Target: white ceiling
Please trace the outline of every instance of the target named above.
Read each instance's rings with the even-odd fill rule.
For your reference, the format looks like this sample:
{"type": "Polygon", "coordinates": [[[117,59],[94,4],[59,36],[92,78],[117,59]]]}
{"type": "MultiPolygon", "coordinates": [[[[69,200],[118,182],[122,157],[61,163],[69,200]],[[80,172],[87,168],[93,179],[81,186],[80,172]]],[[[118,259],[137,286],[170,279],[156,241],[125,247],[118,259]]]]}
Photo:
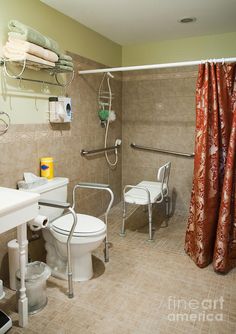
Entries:
{"type": "Polygon", "coordinates": [[[41,0],[46,4],[69,16],[74,19],[104,36],[122,45],[181,38],[236,31],[236,0],[41,0]],[[189,24],[181,24],[177,22],[182,17],[197,17],[197,22],[189,24]]]}

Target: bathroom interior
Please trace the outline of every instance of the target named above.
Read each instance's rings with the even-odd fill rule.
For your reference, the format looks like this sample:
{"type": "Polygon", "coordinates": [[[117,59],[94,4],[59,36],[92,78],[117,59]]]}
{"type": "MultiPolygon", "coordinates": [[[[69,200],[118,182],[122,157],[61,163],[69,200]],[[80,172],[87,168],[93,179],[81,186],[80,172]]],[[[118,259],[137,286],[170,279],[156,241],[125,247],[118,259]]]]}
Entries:
{"type": "Polygon", "coordinates": [[[236,195],[235,191],[236,111],[235,91],[236,65],[236,26],[235,19],[236,5],[231,1],[194,1],[180,0],[178,5],[170,1],[143,1],[138,7],[135,0],[111,3],[107,1],[15,0],[1,1],[0,26],[1,73],[0,103],[0,225],[4,223],[4,203],[13,201],[15,192],[5,201],[4,188],[36,199],[37,214],[46,219],[51,211],[59,212],[54,218],[67,212],[55,228],[49,219],[46,226],[36,226],[27,221],[17,222],[18,217],[13,215],[12,227],[0,228],[0,284],[0,311],[11,319],[8,333],[115,333],[123,334],[194,333],[236,333],[236,293],[234,287],[236,276],[236,253],[232,245],[236,244],[236,195]],[[53,73],[41,64],[36,68],[33,60],[11,60],[15,30],[9,28],[11,20],[32,28],[58,43],[61,51],[53,73]],[[35,287],[29,298],[23,266],[39,262],[46,265],[48,271],[43,293],[46,297],[42,308],[28,314],[26,294],[29,300],[38,294],[35,287]],[[214,136],[208,154],[204,150],[210,140],[206,135],[202,141],[198,137],[215,130],[203,127],[213,119],[214,102],[210,107],[205,105],[210,101],[220,72],[219,87],[227,97],[220,99],[218,117],[212,123],[222,122],[224,109],[227,126],[214,136]],[[70,103],[69,119],[53,120],[56,105],[60,105],[60,98],[70,103]],[[145,180],[160,184],[155,201],[148,190],[138,184],[145,180]],[[86,258],[77,259],[82,247],[90,237],[96,244],[86,258]],[[19,274],[16,279],[10,258],[13,251],[16,255],[19,274]],[[46,157],[53,159],[53,165],[44,171],[46,157]],[[224,172],[216,172],[218,160],[224,165],[224,172]],[[216,144],[225,150],[215,158],[216,144]],[[201,85],[203,79],[210,92],[208,96],[201,85]],[[37,184],[34,188],[24,189],[29,182],[37,184]],[[48,186],[52,191],[49,197],[43,195],[48,186]],[[93,224],[100,227],[100,232],[92,231],[93,224]],[[224,90],[231,78],[231,89],[224,90]],[[205,191],[204,200],[200,201],[201,191],[205,191]],[[47,174],[50,169],[56,179],[47,174]],[[211,186],[216,178],[217,188],[211,186]],[[209,114],[203,123],[204,112],[209,114]],[[226,136],[222,145],[219,138],[226,136]],[[72,230],[71,243],[67,243],[72,230]],[[226,203],[229,191],[231,200],[226,203]],[[59,266],[64,266],[62,275],[59,266]],[[204,164],[205,154],[208,162],[204,164]],[[149,200],[144,193],[150,194],[149,200]]]}

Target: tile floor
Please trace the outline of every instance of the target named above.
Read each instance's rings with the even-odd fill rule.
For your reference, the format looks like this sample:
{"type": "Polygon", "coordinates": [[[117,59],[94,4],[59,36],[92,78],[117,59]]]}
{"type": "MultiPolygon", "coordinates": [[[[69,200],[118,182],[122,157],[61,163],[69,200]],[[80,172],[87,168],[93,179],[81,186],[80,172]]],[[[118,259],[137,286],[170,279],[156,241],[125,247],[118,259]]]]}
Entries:
{"type": "Polygon", "coordinates": [[[189,333],[193,334],[202,333],[236,333],[236,291],[235,287],[236,275],[236,269],[224,276],[214,273],[212,266],[202,269],[197,268],[184,252],[183,247],[186,222],[186,215],[176,213],[170,218],[166,228],[162,217],[155,211],[156,231],[153,243],[147,242],[147,230],[143,223],[146,218],[146,213],[140,208],[127,220],[127,237],[121,238],[118,234],[120,228],[122,213],[121,206],[117,205],[112,210],[109,222],[109,232],[111,244],[110,253],[110,262],[103,265],[103,247],[98,248],[94,257],[94,263],[95,277],[87,282],[74,284],[75,297],[71,299],[66,298],[67,282],[52,278],[48,282],[48,305],[39,313],[30,317],[27,329],[17,327],[17,315],[15,311],[15,297],[13,291],[7,290],[7,299],[0,302],[0,308],[6,311],[12,317],[14,325],[9,334],[24,333],[31,333],[62,334],[66,333],[99,334],[130,334],[189,333]],[[222,296],[224,302],[220,302],[222,296]]]}

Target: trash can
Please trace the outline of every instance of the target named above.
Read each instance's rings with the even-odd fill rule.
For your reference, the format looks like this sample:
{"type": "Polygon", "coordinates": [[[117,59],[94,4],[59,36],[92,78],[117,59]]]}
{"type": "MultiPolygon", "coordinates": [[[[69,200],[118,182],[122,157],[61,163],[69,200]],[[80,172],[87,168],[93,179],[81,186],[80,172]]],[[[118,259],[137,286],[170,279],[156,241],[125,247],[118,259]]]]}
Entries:
{"type": "MultiPolygon", "coordinates": [[[[51,271],[49,267],[43,262],[36,261],[26,265],[25,279],[26,295],[28,299],[28,313],[33,314],[37,313],[45,307],[47,303],[46,286],[46,281],[49,277],[51,275],[51,271]]],[[[20,294],[19,292],[21,283],[20,276],[20,271],[18,268],[16,275],[17,301],[19,298],[20,294]]]]}

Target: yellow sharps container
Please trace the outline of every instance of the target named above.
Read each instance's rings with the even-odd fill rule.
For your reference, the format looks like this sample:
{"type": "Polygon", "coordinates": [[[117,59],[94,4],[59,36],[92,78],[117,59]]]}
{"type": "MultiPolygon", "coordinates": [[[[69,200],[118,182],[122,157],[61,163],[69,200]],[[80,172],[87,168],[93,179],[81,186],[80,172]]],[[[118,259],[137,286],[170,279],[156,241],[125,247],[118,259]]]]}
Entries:
{"type": "Polygon", "coordinates": [[[54,176],[53,162],[53,158],[51,157],[42,157],[40,161],[40,173],[42,177],[46,177],[48,179],[52,179],[54,176]]]}

